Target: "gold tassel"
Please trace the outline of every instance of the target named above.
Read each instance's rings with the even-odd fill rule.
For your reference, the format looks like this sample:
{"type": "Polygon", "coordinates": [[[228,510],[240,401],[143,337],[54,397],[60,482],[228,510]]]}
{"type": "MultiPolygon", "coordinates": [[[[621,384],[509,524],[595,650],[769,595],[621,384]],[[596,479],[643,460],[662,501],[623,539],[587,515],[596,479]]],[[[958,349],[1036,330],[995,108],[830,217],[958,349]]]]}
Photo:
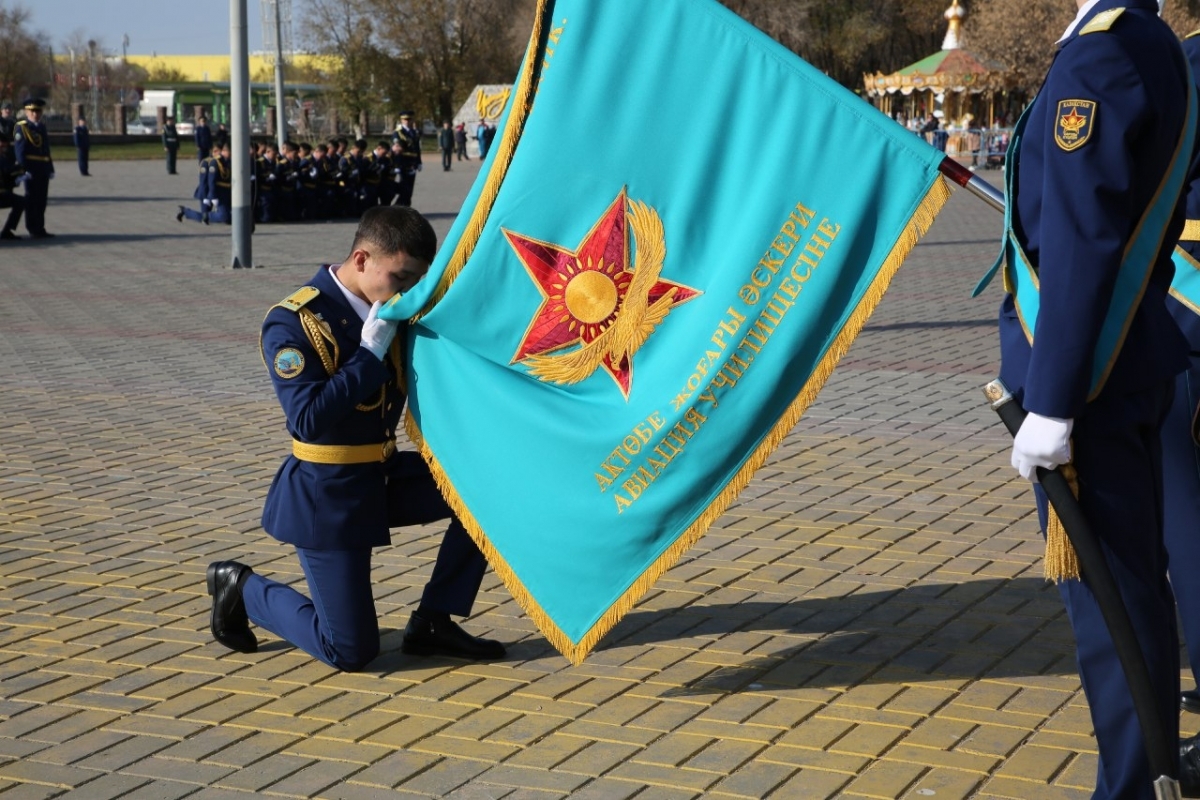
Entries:
{"type": "MultiPolygon", "coordinates": [[[[1054,508],[1051,504],[1048,508],[1048,516],[1046,530],[1046,545],[1044,561],[1044,578],[1057,583],[1066,580],[1078,580],[1080,576],[1080,569],[1077,555],[1067,535],[1064,526],[1054,508]]],[[[1075,468],[1069,462],[1061,468],[1073,495],[1077,498],[1079,494],[1078,477],[1075,468]]]]}

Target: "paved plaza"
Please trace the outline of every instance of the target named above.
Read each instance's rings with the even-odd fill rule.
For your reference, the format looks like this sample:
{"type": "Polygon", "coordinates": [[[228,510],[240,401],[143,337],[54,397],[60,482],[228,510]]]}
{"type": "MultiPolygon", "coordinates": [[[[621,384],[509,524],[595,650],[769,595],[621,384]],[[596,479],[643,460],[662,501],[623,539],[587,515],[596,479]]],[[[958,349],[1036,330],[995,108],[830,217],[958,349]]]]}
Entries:
{"type": "MultiPolygon", "coordinates": [[[[97,162],[83,179],[66,151],[50,188],[49,241],[0,243],[0,799],[244,800],[254,796],[340,800],[403,797],[642,800],[685,798],[1087,798],[1095,777],[1095,743],[1075,668],[1071,636],[1057,592],[1041,578],[1041,547],[1029,489],[1008,466],[1008,439],[979,391],[996,373],[995,292],[973,301],[968,293],[995,256],[1001,216],[964,192],[956,193],[814,405],[729,511],[577,668],[556,654],[490,572],[468,628],[511,644],[506,660],[490,665],[402,655],[399,637],[432,567],[441,526],[397,529],[391,547],[376,551],[373,576],[383,638],[382,654],[360,674],[341,674],[263,631],[255,655],[231,653],[210,639],[204,576],[209,561],[235,556],[272,578],[304,585],[294,553],[258,527],[264,496],[289,440],[256,344],[265,310],[349,249],[353,222],[260,227],[253,240],[254,270],[231,270],[230,228],[175,222],[176,206],[192,196],[194,162],[180,158],[180,176],[167,176],[161,162],[97,162]]],[[[474,160],[444,174],[434,160],[418,178],[415,201],[445,235],[477,170],[474,160]]],[[[1183,732],[1195,733],[1200,717],[1184,715],[1183,732]]],[[[538,525],[537,506],[513,508],[538,525]]]]}

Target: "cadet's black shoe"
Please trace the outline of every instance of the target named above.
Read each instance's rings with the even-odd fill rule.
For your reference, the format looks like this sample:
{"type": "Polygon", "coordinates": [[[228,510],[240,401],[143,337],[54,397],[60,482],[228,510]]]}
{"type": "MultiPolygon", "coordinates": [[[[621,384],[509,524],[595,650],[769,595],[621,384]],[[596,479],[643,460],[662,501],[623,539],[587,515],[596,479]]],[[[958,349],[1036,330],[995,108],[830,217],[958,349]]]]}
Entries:
{"type": "Polygon", "coordinates": [[[1200,714],[1200,690],[1189,690],[1181,692],[1181,709],[1193,713],[1200,714]]]}
{"type": "Polygon", "coordinates": [[[178,206],[179,210],[175,217],[178,222],[182,222],[184,218],[185,214],[185,210],[183,206],[178,206]]]}
{"type": "Polygon", "coordinates": [[[439,615],[434,619],[429,619],[414,611],[405,630],[401,648],[403,653],[415,655],[443,655],[475,660],[495,660],[504,657],[506,653],[504,645],[497,641],[471,636],[446,615],[439,615]]]}
{"type": "Polygon", "coordinates": [[[238,652],[251,653],[256,651],[257,640],[250,628],[242,596],[242,587],[246,579],[253,573],[251,567],[232,561],[218,561],[209,565],[206,575],[207,590],[213,601],[210,619],[210,627],[213,637],[223,645],[238,652]]]}
{"type": "Polygon", "coordinates": [[[21,238],[21,237],[11,230],[7,229],[2,229],[4,230],[0,230],[0,240],[17,240],[21,238]]]}
{"type": "Polygon", "coordinates": [[[44,230],[30,234],[32,238],[38,239],[47,238],[54,238],[54,234],[44,230]]]}
{"type": "Polygon", "coordinates": [[[1179,740],[1180,756],[1180,766],[1179,779],[1182,797],[1193,798],[1200,798],[1200,747],[1197,746],[1199,737],[1194,736],[1179,740]]]}
{"type": "Polygon", "coordinates": [[[202,220],[203,224],[207,225],[211,224],[209,222],[209,216],[208,212],[204,212],[202,215],[202,220]]]}

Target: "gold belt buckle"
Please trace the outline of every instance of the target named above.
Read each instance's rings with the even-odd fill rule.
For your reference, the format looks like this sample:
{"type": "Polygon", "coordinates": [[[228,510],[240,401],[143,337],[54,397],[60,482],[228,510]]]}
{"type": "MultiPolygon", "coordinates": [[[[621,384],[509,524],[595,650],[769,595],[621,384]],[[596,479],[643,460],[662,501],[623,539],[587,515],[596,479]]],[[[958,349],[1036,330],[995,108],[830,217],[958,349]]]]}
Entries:
{"type": "Polygon", "coordinates": [[[381,460],[386,461],[396,452],[396,443],[394,439],[389,439],[383,443],[382,452],[383,456],[381,460]]]}

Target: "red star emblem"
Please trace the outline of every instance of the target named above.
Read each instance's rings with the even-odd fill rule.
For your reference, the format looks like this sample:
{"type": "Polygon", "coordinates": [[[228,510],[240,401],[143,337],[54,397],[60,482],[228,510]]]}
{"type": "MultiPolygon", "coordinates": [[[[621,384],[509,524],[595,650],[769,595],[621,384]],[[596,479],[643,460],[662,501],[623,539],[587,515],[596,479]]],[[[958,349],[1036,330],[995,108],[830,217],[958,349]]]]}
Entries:
{"type": "Polygon", "coordinates": [[[1077,107],[1072,107],[1071,113],[1062,117],[1060,121],[1065,131],[1073,133],[1079,131],[1088,121],[1087,117],[1078,113],[1077,107]]]}
{"type": "MultiPolygon", "coordinates": [[[[591,344],[604,334],[617,320],[623,309],[636,273],[630,270],[630,251],[627,233],[626,192],[624,188],[574,250],[505,230],[506,237],[544,298],[511,362],[516,363],[526,358],[591,344]]],[[[597,361],[611,376],[627,397],[632,381],[632,353],[622,353],[615,358],[610,352],[597,361]]],[[[649,289],[646,300],[651,305],[674,289],[673,306],[699,295],[699,291],[671,281],[656,279],[649,289]]]]}

